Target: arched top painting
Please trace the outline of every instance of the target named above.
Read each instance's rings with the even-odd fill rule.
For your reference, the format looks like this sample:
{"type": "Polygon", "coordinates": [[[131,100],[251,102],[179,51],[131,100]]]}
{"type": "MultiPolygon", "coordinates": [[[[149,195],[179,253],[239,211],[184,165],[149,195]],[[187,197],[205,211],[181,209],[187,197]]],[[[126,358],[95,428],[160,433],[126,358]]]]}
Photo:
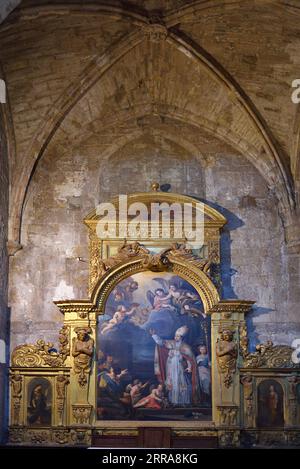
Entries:
{"type": "Polygon", "coordinates": [[[97,358],[98,362],[97,381],[97,418],[108,420],[156,420],[165,421],[211,419],[211,398],[210,317],[205,314],[200,296],[193,286],[179,276],[167,273],[140,272],[120,282],[110,294],[106,303],[104,315],[99,316],[97,331],[98,337],[97,358]]]}

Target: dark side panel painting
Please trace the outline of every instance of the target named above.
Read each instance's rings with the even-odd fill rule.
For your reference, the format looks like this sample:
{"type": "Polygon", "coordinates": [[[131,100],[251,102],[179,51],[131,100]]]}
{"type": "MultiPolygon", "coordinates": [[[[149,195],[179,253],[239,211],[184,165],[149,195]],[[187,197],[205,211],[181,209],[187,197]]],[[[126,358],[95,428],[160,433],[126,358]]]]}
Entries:
{"type": "Polygon", "coordinates": [[[97,332],[97,418],[103,420],[211,420],[211,364],[210,319],[205,313],[199,294],[186,280],[169,273],[141,272],[120,282],[111,293],[106,303],[105,314],[99,317],[97,332]]]}

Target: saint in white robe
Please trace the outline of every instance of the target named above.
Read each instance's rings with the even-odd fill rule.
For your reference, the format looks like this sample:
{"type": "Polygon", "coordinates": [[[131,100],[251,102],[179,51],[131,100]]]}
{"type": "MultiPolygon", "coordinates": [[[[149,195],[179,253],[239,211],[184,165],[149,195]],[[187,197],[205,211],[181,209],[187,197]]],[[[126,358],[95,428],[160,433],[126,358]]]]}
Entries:
{"type": "Polygon", "coordinates": [[[168,392],[168,401],[174,405],[188,405],[195,404],[199,399],[199,389],[195,358],[190,346],[182,341],[168,340],[161,339],[158,335],[154,334],[152,337],[158,346],[156,349],[155,360],[155,373],[160,381],[164,383],[168,392]],[[166,359],[162,358],[164,350],[158,348],[166,349],[167,353],[166,359]]]}

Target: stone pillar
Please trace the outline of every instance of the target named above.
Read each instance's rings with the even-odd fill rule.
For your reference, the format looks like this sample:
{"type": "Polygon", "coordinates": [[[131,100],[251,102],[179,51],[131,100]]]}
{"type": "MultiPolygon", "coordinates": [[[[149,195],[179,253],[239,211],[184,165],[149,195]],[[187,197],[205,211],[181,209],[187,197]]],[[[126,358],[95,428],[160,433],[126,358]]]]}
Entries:
{"type": "Polygon", "coordinates": [[[9,327],[8,329],[9,312],[7,304],[8,276],[8,257],[6,243],[7,245],[8,223],[8,193],[9,189],[8,168],[8,158],[6,141],[2,121],[1,108],[0,110],[0,391],[0,442],[5,439],[7,422],[8,406],[8,356],[7,358],[9,327]]]}
{"type": "Polygon", "coordinates": [[[284,226],[285,234],[285,238],[288,252],[291,254],[300,254],[300,210],[298,207],[293,214],[289,213],[285,215],[285,222],[284,226]]]}
{"type": "Polygon", "coordinates": [[[222,446],[235,446],[239,444],[239,431],[241,423],[240,381],[239,370],[243,355],[246,351],[247,345],[245,315],[250,309],[254,302],[239,300],[222,300],[216,306],[211,309],[212,331],[212,361],[214,365],[212,368],[212,386],[213,420],[218,429],[219,437],[219,441],[222,446]]]}

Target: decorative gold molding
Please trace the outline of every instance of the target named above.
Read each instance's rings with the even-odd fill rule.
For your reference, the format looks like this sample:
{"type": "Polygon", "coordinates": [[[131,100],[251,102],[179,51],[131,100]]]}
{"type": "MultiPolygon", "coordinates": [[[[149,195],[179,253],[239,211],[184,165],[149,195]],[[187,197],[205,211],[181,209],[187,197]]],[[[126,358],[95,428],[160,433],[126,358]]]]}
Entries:
{"type": "Polygon", "coordinates": [[[239,313],[245,315],[249,312],[253,304],[255,304],[255,301],[243,300],[228,299],[224,300],[220,300],[217,304],[213,305],[209,312],[212,313],[220,313],[224,314],[228,313],[228,316],[225,318],[230,318],[233,313],[239,313]]]}
{"type": "Polygon", "coordinates": [[[93,304],[97,305],[97,311],[103,311],[106,300],[115,285],[130,275],[150,269],[157,271],[166,270],[171,271],[189,281],[196,289],[200,295],[204,305],[205,311],[210,312],[213,306],[217,304],[219,300],[219,294],[208,274],[208,268],[209,260],[201,260],[187,252],[182,246],[177,244],[165,249],[157,255],[153,255],[145,253],[141,256],[138,250],[136,256],[131,256],[121,264],[113,267],[106,272],[103,277],[101,277],[96,285],[91,298],[93,304]],[[206,273],[201,270],[207,268],[206,273]]]}
{"type": "Polygon", "coordinates": [[[219,430],[218,433],[218,437],[219,443],[221,447],[238,447],[240,442],[240,431],[238,430],[231,430],[225,429],[227,430],[219,430]]]}
{"type": "Polygon", "coordinates": [[[54,430],[52,435],[53,437],[53,441],[61,445],[65,445],[69,443],[70,435],[70,434],[69,430],[65,429],[58,429],[54,430]]]}
{"type": "Polygon", "coordinates": [[[256,352],[252,353],[248,353],[244,358],[244,362],[243,367],[246,368],[299,368],[299,364],[293,363],[292,358],[292,353],[295,351],[292,347],[284,345],[273,345],[272,341],[269,341],[264,344],[260,344],[256,346],[256,352]]]}
{"type": "Polygon", "coordinates": [[[217,431],[215,430],[208,429],[203,428],[202,430],[191,430],[193,429],[185,430],[181,430],[183,429],[178,430],[174,430],[172,431],[172,435],[178,437],[204,437],[202,436],[211,437],[216,437],[217,435],[217,431]]]}
{"type": "Polygon", "coordinates": [[[9,442],[12,443],[22,443],[24,440],[25,430],[26,432],[25,428],[23,428],[17,427],[19,428],[13,427],[11,426],[9,429],[9,442]]]}
{"type": "MultiPolygon", "coordinates": [[[[167,202],[170,206],[174,203],[182,205],[185,204],[190,204],[194,211],[200,210],[199,202],[200,201],[192,197],[180,194],[168,192],[160,192],[154,191],[150,192],[144,192],[128,194],[127,199],[129,205],[136,203],[144,203],[148,209],[149,213],[151,213],[151,203],[162,203],[167,202]]],[[[206,228],[216,228],[221,229],[227,222],[226,218],[219,212],[207,204],[201,203],[201,206],[204,212],[204,224],[206,228]]],[[[99,216],[94,208],[84,219],[84,223],[94,231],[96,231],[96,226],[99,220],[99,216]]],[[[119,200],[117,196],[110,201],[115,207],[118,215],[119,212],[119,200]]]]}
{"type": "Polygon", "coordinates": [[[249,352],[248,351],[248,345],[249,339],[248,341],[247,327],[245,321],[242,321],[239,326],[239,347],[240,353],[243,358],[247,356],[249,352]]]}
{"type": "Polygon", "coordinates": [[[220,415],[220,425],[231,426],[235,426],[237,423],[237,419],[239,408],[238,406],[234,405],[224,405],[220,406],[217,406],[217,409],[220,415]]]}
{"type": "Polygon", "coordinates": [[[138,436],[138,430],[136,429],[105,429],[101,430],[97,430],[97,432],[99,435],[101,431],[101,435],[108,436],[138,436]]]}
{"type": "Polygon", "coordinates": [[[12,353],[11,361],[13,367],[58,367],[65,366],[66,359],[69,354],[69,326],[64,325],[59,333],[59,352],[54,351],[54,345],[41,339],[37,340],[36,344],[24,344],[16,347],[12,353]]]}
{"type": "Polygon", "coordinates": [[[70,382],[69,378],[65,375],[59,374],[56,378],[56,395],[57,409],[58,421],[59,425],[63,425],[63,417],[65,405],[66,393],[66,387],[70,382]]]}
{"type": "Polygon", "coordinates": [[[254,422],[253,423],[254,415],[253,390],[253,379],[251,375],[246,375],[241,378],[241,383],[243,386],[243,391],[244,403],[243,407],[244,411],[245,426],[248,427],[252,427],[254,422]]]}
{"type": "Polygon", "coordinates": [[[290,422],[293,426],[297,424],[297,410],[298,406],[297,397],[297,386],[300,382],[300,376],[294,375],[291,376],[287,378],[288,386],[288,403],[290,418],[290,422]]]}
{"type": "Polygon", "coordinates": [[[86,404],[72,404],[72,411],[76,424],[82,425],[86,425],[90,423],[90,418],[92,410],[92,405],[86,404]]]}
{"type": "Polygon", "coordinates": [[[93,312],[97,309],[95,306],[91,301],[87,299],[88,300],[60,300],[56,301],[55,299],[54,303],[59,309],[63,314],[70,313],[77,313],[79,318],[80,316],[81,315],[87,315],[84,317],[88,317],[89,312],[93,312]]]}

